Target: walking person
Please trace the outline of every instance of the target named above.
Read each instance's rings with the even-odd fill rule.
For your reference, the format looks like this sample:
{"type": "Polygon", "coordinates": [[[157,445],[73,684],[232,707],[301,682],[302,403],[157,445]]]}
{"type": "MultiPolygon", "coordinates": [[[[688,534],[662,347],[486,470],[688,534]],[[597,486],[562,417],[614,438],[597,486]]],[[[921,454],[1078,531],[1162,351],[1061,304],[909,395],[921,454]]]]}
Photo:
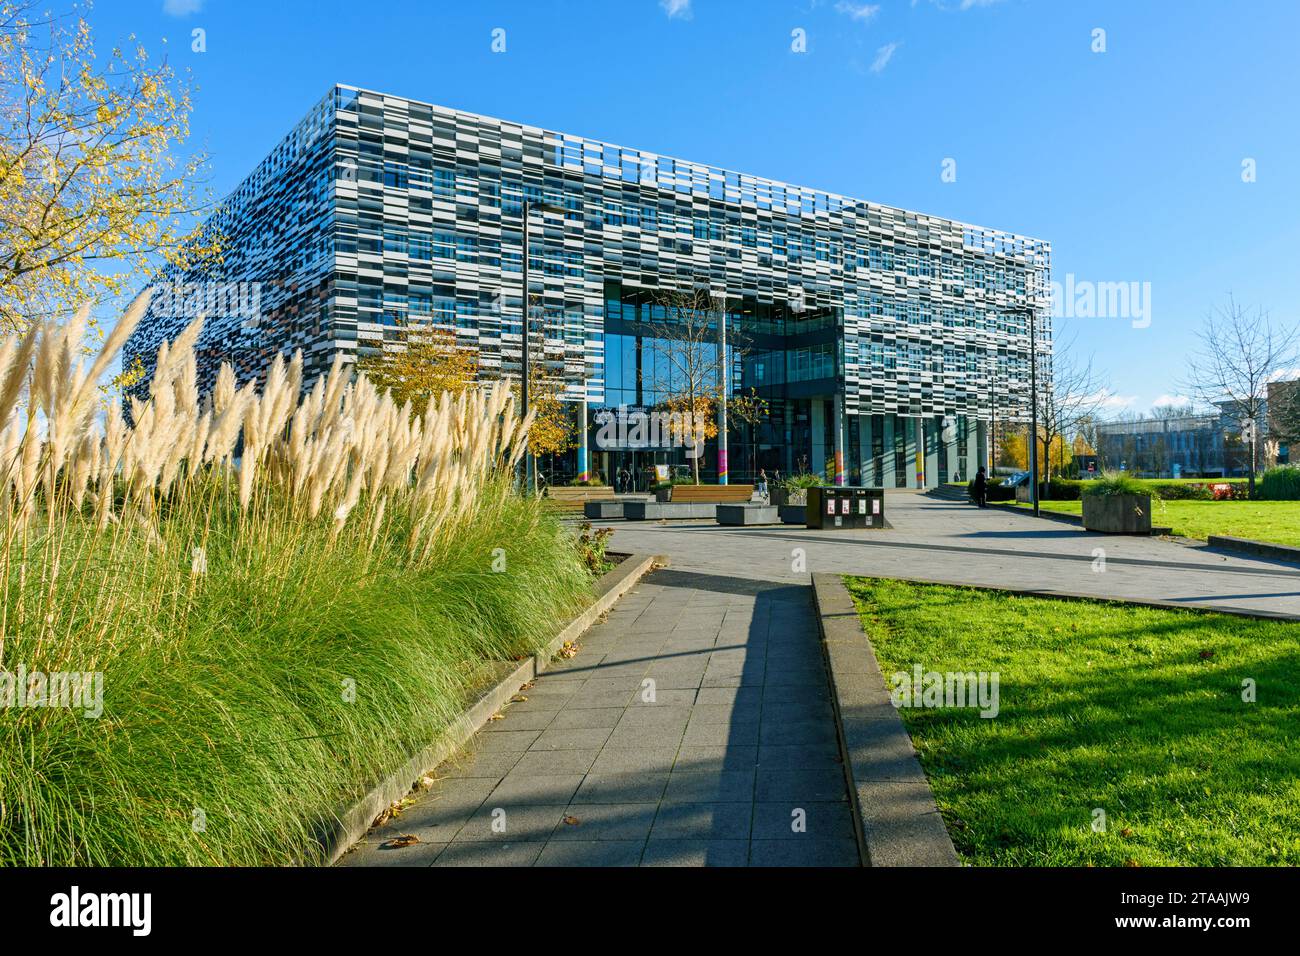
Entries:
{"type": "Polygon", "coordinates": [[[985,468],[982,465],[978,470],[975,478],[971,484],[971,496],[977,505],[982,508],[986,507],[987,493],[987,485],[985,468]]]}
{"type": "Polygon", "coordinates": [[[768,486],[768,479],[764,468],[760,468],[757,481],[757,489],[759,493],[765,500],[769,499],[768,486]]]}

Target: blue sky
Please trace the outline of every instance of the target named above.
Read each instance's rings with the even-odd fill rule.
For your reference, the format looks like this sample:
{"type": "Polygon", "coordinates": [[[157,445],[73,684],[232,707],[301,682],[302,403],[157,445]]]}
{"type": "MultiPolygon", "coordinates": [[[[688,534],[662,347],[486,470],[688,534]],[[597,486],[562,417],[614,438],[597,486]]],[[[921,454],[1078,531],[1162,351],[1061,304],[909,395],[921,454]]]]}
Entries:
{"type": "Polygon", "coordinates": [[[212,187],[221,194],[237,183],[335,81],[366,87],[1048,239],[1058,281],[1150,283],[1149,318],[1058,318],[1056,332],[1104,369],[1113,394],[1109,408],[1141,411],[1180,393],[1180,366],[1206,313],[1230,294],[1287,322],[1300,320],[1300,126],[1298,122],[1300,5],[1292,0],[874,0],[582,0],[315,2],[232,0],[98,0],[89,16],[101,44],[136,37],[192,73],[199,85],[192,133],[212,156],[212,187]],[[191,51],[191,30],[205,30],[206,52],[191,51]],[[505,29],[505,53],[492,53],[492,30],[505,29]]]}

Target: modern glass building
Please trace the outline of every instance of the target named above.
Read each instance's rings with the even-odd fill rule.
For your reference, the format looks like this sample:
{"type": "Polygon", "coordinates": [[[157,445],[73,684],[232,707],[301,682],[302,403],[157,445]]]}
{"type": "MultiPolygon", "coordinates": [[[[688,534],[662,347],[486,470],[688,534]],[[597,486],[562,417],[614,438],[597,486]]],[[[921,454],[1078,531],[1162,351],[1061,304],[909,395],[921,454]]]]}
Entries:
{"type": "MultiPolygon", "coordinates": [[[[685,463],[686,450],[634,439],[597,442],[598,424],[611,409],[655,410],[682,387],[668,360],[680,315],[671,306],[677,297],[706,292],[714,306],[704,335],[691,340],[729,395],[761,396],[766,409],[755,421],[729,416],[730,481],[748,481],[759,467],[788,474],[805,469],[853,483],[912,488],[970,476],[987,455],[988,426],[1027,418],[1030,356],[1028,310],[1035,310],[1041,377],[1050,361],[1050,245],[1046,242],[568,134],[337,85],[235,191],[208,223],[227,239],[223,260],[176,273],[129,344],[127,359],[145,362],[199,310],[209,314],[200,346],[206,385],[222,360],[233,361],[241,378],[256,375],[275,353],[303,349],[310,379],[341,353],[349,359],[391,345],[402,326],[432,325],[453,331],[460,345],[477,350],[485,377],[518,375],[521,352],[524,203],[546,204],[530,214],[529,282],[534,354],[586,423],[591,467],[607,480],[624,470],[641,477],[650,464],[685,463]]],[[[718,478],[719,440],[710,439],[701,460],[705,480],[718,478]]],[[[576,451],[546,465],[560,481],[579,470],[576,451]]]]}

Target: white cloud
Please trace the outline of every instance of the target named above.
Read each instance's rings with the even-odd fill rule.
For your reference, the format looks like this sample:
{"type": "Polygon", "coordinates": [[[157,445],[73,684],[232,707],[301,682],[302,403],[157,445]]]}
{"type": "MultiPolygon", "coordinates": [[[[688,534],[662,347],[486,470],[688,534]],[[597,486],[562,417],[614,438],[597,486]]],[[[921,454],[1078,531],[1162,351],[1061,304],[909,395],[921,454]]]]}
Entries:
{"type": "Polygon", "coordinates": [[[870,67],[870,71],[877,74],[882,72],[890,62],[895,52],[901,45],[901,41],[893,41],[877,49],[875,58],[870,67]]]}
{"type": "Polygon", "coordinates": [[[660,6],[665,12],[670,19],[680,18],[681,19],[690,19],[692,15],[691,4],[691,0],[660,0],[660,6]]]}
{"type": "Polygon", "coordinates": [[[163,0],[163,10],[166,15],[177,17],[184,17],[199,12],[204,0],[163,0]]]}
{"type": "Polygon", "coordinates": [[[1179,407],[1194,405],[1194,401],[1191,397],[1179,394],[1162,394],[1151,402],[1153,408],[1162,406],[1179,407]]]}
{"type": "MultiPolygon", "coordinates": [[[[975,8],[992,6],[1003,1],[1001,0],[930,0],[931,4],[941,10],[947,11],[956,10],[965,11],[975,8]]],[[[912,0],[911,7],[917,7],[919,0],[912,0]]]]}
{"type": "Polygon", "coordinates": [[[1096,404],[1098,411],[1112,413],[1119,412],[1132,406],[1137,400],[1137,396],[1133,395],[1126,396],[1117,394],[1107,389],[1102,389],[1081,399],[1081,403],[1087,405],[1096,404]]]}
{"type": "Polygon", "coordinates": [[[879,12],[881,7],[877,4],[858,4],[841,0],[835,4],[835,11],[859,22],[870,22],[879,12]]]}

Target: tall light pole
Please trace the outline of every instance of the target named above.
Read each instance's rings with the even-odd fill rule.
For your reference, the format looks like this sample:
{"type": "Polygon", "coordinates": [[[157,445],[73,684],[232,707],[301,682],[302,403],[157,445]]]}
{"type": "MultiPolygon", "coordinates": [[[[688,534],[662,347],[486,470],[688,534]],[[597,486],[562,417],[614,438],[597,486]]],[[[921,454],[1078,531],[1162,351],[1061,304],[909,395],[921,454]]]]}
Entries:
{"type": "Polygon", "coordinates": [[[991,365],[989,392],[990,410],[990,420],[987,438],[987,463],[988,470],[987,474],[988,480],[993,480],[996,463],[996,377],[997,369],[995,353],[991,365]]]}
{"type": "MultiPolygon", "coordinates": [[[[522,205],[522,353],[521,404],[520,411],[521,419],[527,417],[530,405],[531,352],[530,348],[531,330],[531,314],[529,304],[529,271],[530,243],[529,234],[530,214],[531,210],[564,214],[565,210],[559,206],[524,198],[522,205]]],[[[525,454],[525,487],[532,488],[535,481],[536,464],[532,452],[525,454]]]]}
{"type": "Polygon", "coordinates": [[[1037,403],[1038,393],[1036,379],[1036,309],[1031,306],[1019,306],[1008,310],[1014,314],[1022,314],[1027,316],[1029,329],[1031,378],[1030,387],[1031,413],[1031,425],[1029,439],[1029,449],[1032,510],[1035,516],[1040,516],[1038,450],[1038,410],[1037,403]]]}
{"type": "Polygon", "coordinates": [[[730,369],[727,359],[726,330],[727,312],[726,289],[722,290],[721,308],[719,314],[719,359],[721,374],[721,382],[718,421],[718,485],[727,485],[729,475],[727,397],[730,369]]]}

